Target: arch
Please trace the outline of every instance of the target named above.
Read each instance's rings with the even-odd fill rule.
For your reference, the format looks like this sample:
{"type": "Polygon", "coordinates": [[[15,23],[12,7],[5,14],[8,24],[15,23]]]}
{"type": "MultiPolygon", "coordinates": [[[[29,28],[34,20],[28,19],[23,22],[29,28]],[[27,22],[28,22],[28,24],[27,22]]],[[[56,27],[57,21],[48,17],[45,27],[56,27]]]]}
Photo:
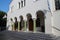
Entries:
{"type": "Polygon", "coordinates": [[[14,18],[15,20],[14,26],[15,24],[14,30],[18,29],[18,24],[17,17],[14,18]]]}
{"type": "Polygon", "coordinates": [[[33,21],[32,16],[29,12],[26,16],[27,16],[27,23],[29,31],[33,31],[33,21]]]}
{"type": "Polygon", "coordinates": [[[11,21],[14,21],[12,20],[14,19],[10,18],[11,21]]]}
{"type": "Polygon", "coordinates": [[[17,17],[13,18],[16,20],[14,21],[17,21],[17,17]]]}
{"type": "Polygon", "coordinates": [[[21,15],[19,17],[21,22],[23,20],[23,16],[21,15]]]}
{"type": "Polygon", "coordinates": [[[22,14],[20,17],[19,15],[20,21],[20,30],[22,30],[23,32],[24,28],[24,22],[22,14]]]}
{"type": "Polygon", "coordinates": [[[31,19],[32,17],[33,16],[29,13],[25,16],[27,16],[27,20],[31,19]]]}
{"type": "Polygon", "coordinates": [[[35,31],[41,32],[45,32],[45,23],[44,19],[45,21],[45,16],[43,11],[40,10],[36,12],[36,26],[37,30],[35,31]]]}

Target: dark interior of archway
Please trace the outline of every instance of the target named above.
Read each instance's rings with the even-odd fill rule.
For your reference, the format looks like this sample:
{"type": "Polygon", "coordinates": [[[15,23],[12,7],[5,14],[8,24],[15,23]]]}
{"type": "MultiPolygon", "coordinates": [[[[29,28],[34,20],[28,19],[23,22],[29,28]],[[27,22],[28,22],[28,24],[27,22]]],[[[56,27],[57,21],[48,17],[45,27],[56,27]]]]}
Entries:
{"type": "Polygon", "coordinates": [[[29,31],[33,31],[33,21],[32,16],[29,12],[29,14],[27,14],[27,21],[29,28],[28,26],[29,30],[29,31]]]}
{"type": "Polygon", "coordinates": [[[16,16],[15,18],[15,24],[14,22],[15,26],[15,30],[18,29],[18,22],[16,16]]]}
{"type": "Polygon", "coordinates": [[[41,11],[39,11],[35,14],[37,15],[36,18],[37,16],[36,21],[36,27],[38,32],[45,32],[45,28],[44,19],[44,13],[41,11]]]}

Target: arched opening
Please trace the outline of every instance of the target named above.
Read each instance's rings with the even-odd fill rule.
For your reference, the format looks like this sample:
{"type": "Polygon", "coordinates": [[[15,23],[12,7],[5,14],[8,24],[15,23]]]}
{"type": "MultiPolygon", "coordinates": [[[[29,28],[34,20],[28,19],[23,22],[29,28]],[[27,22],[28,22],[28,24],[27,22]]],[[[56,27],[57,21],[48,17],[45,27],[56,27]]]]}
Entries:
{"type": "Polygon", "coordinates": [[[32,16],[29,12],[27,15],[27,26],[29,30],[29,31],[33,31],[33,21],[32,16]]]}
{"type": "Polygon", "coordinates": [[[22,14],[20,17],[19,15],[20,21],[20,30],[22,30],[23,32],[24,28],[24,22],[22,14]]]}
{"type": "Polygon", "coordinates": [[[45,26],[44,17],[45,19],[43,11],[37,11],[36,16],[36,31],[41,32],[45,32],[45,26]]]}
{"type": "Polygon", "coordinates": [[[18,28],[18,24],[17,17],[13,18],[15,19],[15,24],[14,22],[15,27],[14,30],[17,30],[18,28]]]}

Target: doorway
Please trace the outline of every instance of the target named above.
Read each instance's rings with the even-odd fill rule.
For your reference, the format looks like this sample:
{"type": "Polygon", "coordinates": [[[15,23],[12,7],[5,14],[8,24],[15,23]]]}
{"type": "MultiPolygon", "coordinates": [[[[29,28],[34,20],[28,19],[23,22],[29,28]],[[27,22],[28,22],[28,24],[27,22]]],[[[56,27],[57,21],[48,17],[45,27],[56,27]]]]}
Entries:
{"type": "Polygon", "coordinates": [[[45,22],[44,19],[45,21],[45,16],[43,11],[37,11],[36,14],[36,31],[39,32],[45,32],[45,22]]]}
{"type": "Polygon", "coordinates": [[[27,27],[29,31],[33,31],[33,21],[32,16],[29,12],[27,15],[27,27]]]}

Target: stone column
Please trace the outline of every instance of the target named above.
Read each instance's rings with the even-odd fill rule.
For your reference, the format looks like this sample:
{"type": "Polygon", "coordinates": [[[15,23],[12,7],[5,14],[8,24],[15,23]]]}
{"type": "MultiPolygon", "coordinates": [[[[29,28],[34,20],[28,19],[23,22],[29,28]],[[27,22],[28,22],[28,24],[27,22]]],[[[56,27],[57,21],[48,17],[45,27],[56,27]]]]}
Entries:
{"type": "Polygon", "coordinates": [[[15,24],[13,22],[13,31],[15,31],[15,24]]]}
{"type": "Polygon", "coordinates": [[[33,21],[34,27],[34,32],[36,32],[36,21],[34,17],[33,21]]]}
{"type": "Polygon", "coordinates": [[[13,31],[13,22],[11,22],[11,31],[13,31]]]}
{"type": "Polygon", "coordinates": [[[20,30],[20,22],[18,22],[18,33],[20,30]]]}
{"type": "Polygon", "coordinates": [[[24,31],[26,31],[26,21],[24,21],[24,31]]]}

